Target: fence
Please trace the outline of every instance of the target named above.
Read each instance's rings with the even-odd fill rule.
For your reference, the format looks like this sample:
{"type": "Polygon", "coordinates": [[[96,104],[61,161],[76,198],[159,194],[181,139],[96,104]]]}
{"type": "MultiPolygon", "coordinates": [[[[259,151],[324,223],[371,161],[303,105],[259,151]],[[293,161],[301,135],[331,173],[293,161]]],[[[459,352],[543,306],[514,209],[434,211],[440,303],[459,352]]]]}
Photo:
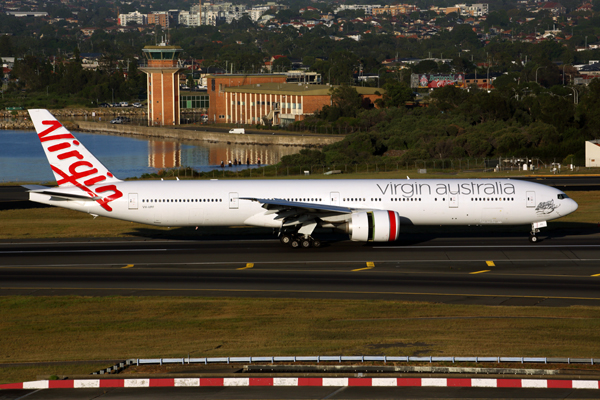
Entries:
{"type": "Polygon", "coordinates": [[[600,363],[600,359],[588,358],[560,358],[538,357],[448,357],[426,356],[278,356],[266,357],[224,357],[202,358],[166,358],[144,359],[129,359],[113,366],[93,373],[94,375],[99,374],[117,373],[127,366],[178,364],[182,365],[189,364],[221,364],[244,363],[250,364],[255,363],[319,363],[323,362],[332,363],[358,362],[363,363],[367,362],[386,363],[390,362],[403,363],[508,363],[535,364],[579,364],[594,365],[600,363]]]}
{"type": "MultiPolygon", "coordinates": [[[[289,166],[279,164],[262,166],[257,168],[254,164],[251,169],[245,167],[229,170],[227,166],[223,168],[213,167],[213,171],[207,172],[208,176],[213,178],[226,177],[268,177],[308,175],[362,173],[374,174],[372,173],[392,172],[417,174],[436,173],[455,173],[462,171],[485,173],[490,173],[490,177],[495,177],[494,172],[505,172],[523,173],[523,167],[517,164],[498,163],[498,159],[479,158],[471,159],[440,159],[420,160],[408,162],[366,163],[339,164],[321,165],[317,164],[289,166]]],[[[534,159],[535,173],[553,173],[553,163],[547,164],[538,159],[534,159]]],[[[563,168],[562,172],[570,172],[569,168],[563,168]]],[[[580,171],[579,166],[573,170],[580,171]]]]}

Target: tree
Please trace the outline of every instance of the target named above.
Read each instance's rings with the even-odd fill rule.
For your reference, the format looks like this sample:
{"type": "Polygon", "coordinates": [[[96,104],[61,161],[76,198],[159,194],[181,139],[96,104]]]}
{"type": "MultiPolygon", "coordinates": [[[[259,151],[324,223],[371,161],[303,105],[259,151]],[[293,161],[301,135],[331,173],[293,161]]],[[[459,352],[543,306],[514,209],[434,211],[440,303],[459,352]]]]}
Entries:
{"type": "Polygon", "coordinates": [[[288,57],[280,57],[274,60],[272,67],[274,72],[275,71],[285,71],[290,69],[292,65],[292,64],[288,57]]]}
{"type": "Polygon", "coordinates": [[[438,65],[435,61],[431,60],[424,60],[412,68],[413,72],[414,73],[418,74],[427,73],[434,73],[438,71],[438,65]]]}
{"type": "Polygon", "coordinates": [[[405,106],[406,101],[412,101],[414,98],[414,94],[412,90],[406,83],[402,82],[394,81],[390,81],[384,85],[385,92],[381,99],[376,100],[376,106],[383,108],[396,107],[400,107],[405,106]]]}
{"type": "Polygon", "coordinates": [[[11,37],[7,35],[4,35],[0,36],[0,56],[11,57],[15,55],[14,53],[14,49],[12,45],[11,37]]]}
{"type": "Polygon", "coordinates": [[[579,118],[584,125],[588,138],[600,138],[600,79],[597,78],[592,80],[588,87],[588,92],[581,96],[577,112],[579,118]]]}
{"type": "Polygon", "coordinates": [[[355,118],[362,105],[362,99],[361,97],[354,87],[346,85],[343,85],[331,88],[330,91],[332,106],[327,105],[322,108],[319,116],[332,122],[344,117],[355,118]]]}

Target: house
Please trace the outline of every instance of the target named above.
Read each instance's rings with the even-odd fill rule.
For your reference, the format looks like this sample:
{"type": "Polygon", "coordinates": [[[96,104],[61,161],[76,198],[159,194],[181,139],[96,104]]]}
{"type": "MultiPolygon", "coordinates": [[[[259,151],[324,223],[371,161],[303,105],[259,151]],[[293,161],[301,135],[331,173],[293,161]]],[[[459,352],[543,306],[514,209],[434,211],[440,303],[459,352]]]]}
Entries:
{"type": "Polygon", "coordinates": [[[545,2],[543,6],[538,9],[538,11],[549,11],[554,15],[566,14],[566,8],[561,5],[560,3],[554,2],[545,2]]]}

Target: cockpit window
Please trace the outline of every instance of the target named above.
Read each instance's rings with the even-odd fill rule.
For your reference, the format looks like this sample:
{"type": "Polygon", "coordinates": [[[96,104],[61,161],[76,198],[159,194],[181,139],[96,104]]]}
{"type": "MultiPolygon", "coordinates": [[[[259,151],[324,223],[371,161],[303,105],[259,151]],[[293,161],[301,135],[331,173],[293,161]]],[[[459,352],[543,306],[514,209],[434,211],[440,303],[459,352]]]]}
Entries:
{"type": "Polygon", "coordinates": [[[557,197],[560,201],[560,199],[565,199],[569,198],[566,194],[562,193],[564,194],[558,194],[557,197]]]}

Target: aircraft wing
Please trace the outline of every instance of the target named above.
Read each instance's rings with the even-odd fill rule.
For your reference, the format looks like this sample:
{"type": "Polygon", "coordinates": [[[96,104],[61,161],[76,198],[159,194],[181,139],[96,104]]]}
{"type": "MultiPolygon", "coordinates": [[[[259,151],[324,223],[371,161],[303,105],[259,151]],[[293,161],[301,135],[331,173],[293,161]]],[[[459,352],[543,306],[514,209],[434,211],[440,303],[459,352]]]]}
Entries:
{"type": "Polygon", "coordinates": [[[280,211],[296,209],[300,212],[304,211],[305,213],[350,214],[354,211],[352,208],[345,207],[303,202],[295,202],[279,199],[268,199],[245,197],[240,197],[241,200],[248,200],[261,203],[263,208],[272,211],[267,214],[282,212],[280,211]]]}

